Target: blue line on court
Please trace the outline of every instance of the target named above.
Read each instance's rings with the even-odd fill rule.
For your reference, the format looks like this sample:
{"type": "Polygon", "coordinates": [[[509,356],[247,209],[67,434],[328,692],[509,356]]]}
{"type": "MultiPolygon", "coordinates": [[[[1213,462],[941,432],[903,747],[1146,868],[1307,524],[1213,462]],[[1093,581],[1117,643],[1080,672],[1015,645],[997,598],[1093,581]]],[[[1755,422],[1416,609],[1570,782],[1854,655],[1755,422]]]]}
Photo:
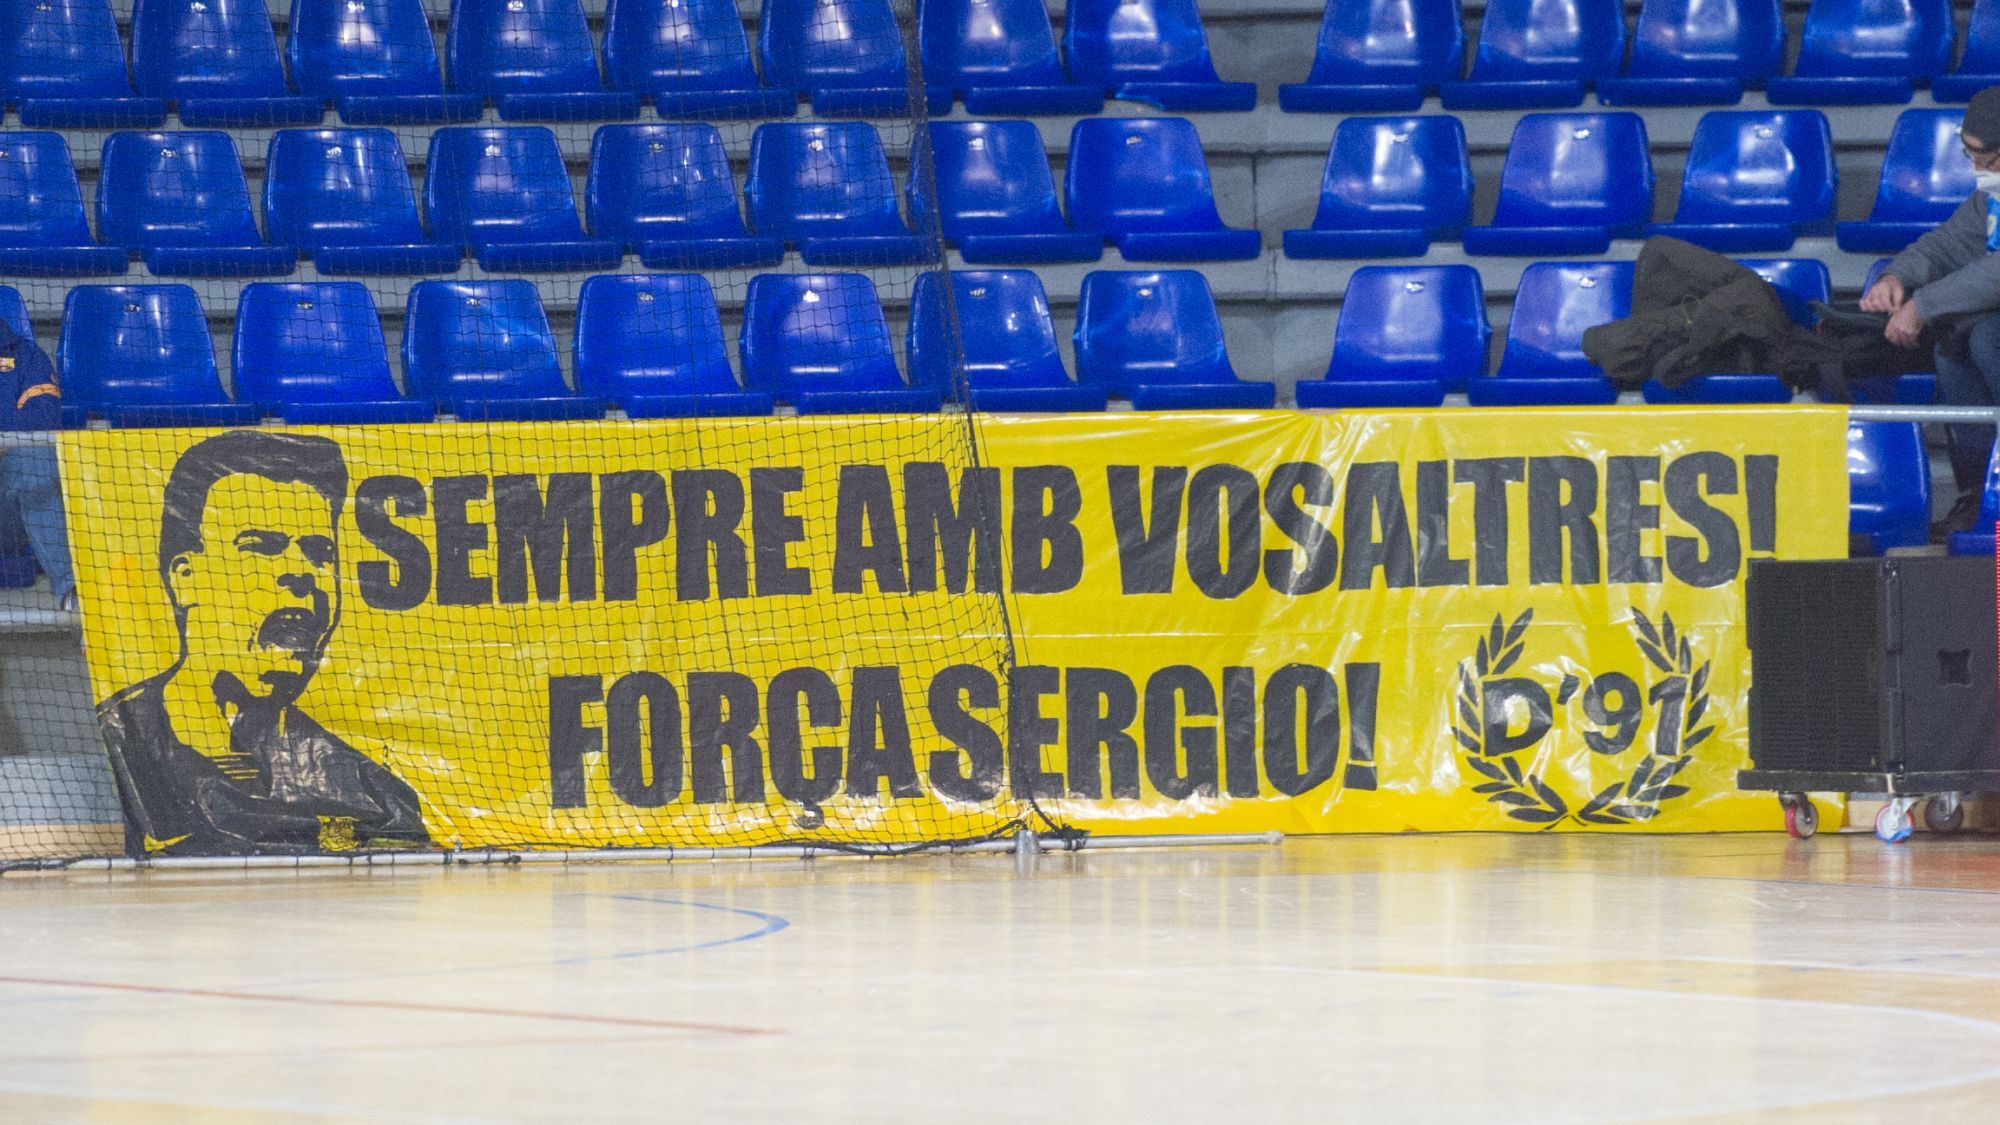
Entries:
{"type": "Polygon", "coordinates": [[[744,908],[631,894],[585,894],[577,897],[597,897],[665,906],[677,906],[741,916],[761,923],[757,929],[732,936],[683,945],[610,954],[590,954],[547,961],[516,961],[501,963],[462,965],[444,969],[432,968],[360,973],[254,982],[253,987],[279,987],[294,988],[381,980],[417,976],[429,978],[464,975],[543,966],[571,966],[601,962],[667,956],[742,943],[777,933],[789,927],[790,922],[781,916],[744,908]]]}
{"type": "Polygon", "coordinates": [[[596,961],[633,959],[669,955],[741,943],[775,934],[789,927],[789,920],[777,915],[744,908],[634,894],[605,894],[596,897],[655,905],[678,906],[731,914],[756,920],[762,924],[758,929],[737,935],[686,945],[608,955],[593,955],[554,961],[555,965],[569,965],[596,961]]]}

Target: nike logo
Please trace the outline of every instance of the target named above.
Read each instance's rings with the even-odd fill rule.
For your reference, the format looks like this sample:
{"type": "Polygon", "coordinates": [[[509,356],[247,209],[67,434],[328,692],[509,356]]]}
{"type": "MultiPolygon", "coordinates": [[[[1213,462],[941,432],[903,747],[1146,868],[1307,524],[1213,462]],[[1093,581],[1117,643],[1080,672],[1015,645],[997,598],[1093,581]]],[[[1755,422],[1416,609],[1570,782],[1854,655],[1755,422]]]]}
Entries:
{"type": "Polygon", "coordinates": [[[150,853],[162,852],[189,838],[192,833],[178,836],[162,841],[148,835],[144,837],[143,844],[146,851],[150,853]]]}

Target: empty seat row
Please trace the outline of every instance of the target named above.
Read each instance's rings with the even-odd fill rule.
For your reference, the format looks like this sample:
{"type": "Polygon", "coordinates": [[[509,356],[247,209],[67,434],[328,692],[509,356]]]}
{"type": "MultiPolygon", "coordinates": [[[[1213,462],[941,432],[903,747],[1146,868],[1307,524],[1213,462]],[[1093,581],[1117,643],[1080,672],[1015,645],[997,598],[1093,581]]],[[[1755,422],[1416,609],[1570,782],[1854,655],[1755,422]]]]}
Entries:
{"type": "Polygon", "coordinates": [[[1914,109],[1900,113],[1892,130],[1869,219],[1833,224],[1837,172],[1826,118],[1817,111],[1711,112],[1699,120],[1687,159],[1675,222],[1651,223],[1653,175],[1644,121],[1632,113],[1525,115],[1517,124],[1505,161],[1494,220],[1489,226],[1468,227],[1473,181],[1461,123],[1447,116],[1348,118],[1337,128],[1326,165],[1313,227],[1285,233],[1285,254],[1296,259],[1421,256],[1434,240],[1462,240],[1468,254],[1601,254],[1611,238],[1669,234],[1726,252],[1780,252],[1802,235],[1834,234],[1842,250],[1893,253],[1948,217],[1974,191],[1974,171],[1959,139],[1962,110],[1914,109]]]}
{"type": "MultiPolygon", "coordinates": [[[[67,145],[55,132],[0,133],[0,201],[20,204],[0,215],[0,271],[29,276],[122,275],[130,250],[158,276],[272,276],[292,273],[301,250],[328,274],[431,273],[454,270],[468,246],[482,267],[498,271],[604,270],[632,251],[656,269],[774,266],[792,245],[813,265],[900,264],[935,258],[934,237],[910,228],[877,130],[862,122],[760,124],[752,137],[742,210],[720,134],[707,124],[604,125],[595,136],[582,216],[555,136],[540,126],[444,128],[431,135],[422,216],[400,144],[388,129],[280,130],[267,150],[264,206],[268,236],[260,233],[234,142],[219,130],[113,134],[105,140],[94,240],[67,145]]],[[[944,233],[975,261],[1091,261],[1110,240],[1133,261],[1253,258],[1261,251],[1257,231],[1226,228],[1218,215],[1199,141],[1186,119],[1084,119],[1075,126],[1063,217],[1037,133],[1028,122],[953,122],[932,126],[944,233]]],[[[913,214],[933,213],[920,185],[911,191],[913,214]]]]}
{"type": "MultiPolygon", "coordinates": [[[[542,127],[445,128],[432,135],[424,195],[427,229],[399,142],[387,129],[278,130],[267,149],[264,206],[268,236],[260,234],[234,144],[223,132],[123,133],[106,138],[94,239],[66,145],[56,133],[0,133],[0,203],[0,270],[23,276],[122,275],[133,251],[159,276],[271,276],[291,273],[301,250],[326,274],[434,273],[454,270],[468,248],[484,268],[501,271],[604,270],[630,252],[660,270],[774,266],[790,245],[811,265],[911,264],[936,256],[927,222],[909,222],[879,136],[868,123],[764,123],[753,134],[742,206],[719,132],[702,124],[602,126],[595,135],[581,214],[555,136],[542,127]]],[[[1707,113],[1696,128],[1674,222],[1651,223],[1653,173],[1643,120],[1630,113],[1525,115],[1515,128],[1491,224],[1468,227],[1473,182],[1463,129],[1455,117],[1349,118],[1335,130],[1312,227],[1284,234],[1290,258],[1421,257],[1434,239],[1461,240],[1468,253],[1541,256],[1603,253],[1611,239],[1664,232],[1727,252],[1785,252],[1799,236],[1832,233],[1836,172],[1826,119],[1817,110],[1707,113]]],[[[932,177],[907,184],[910,216],[937,215],[943,239],[973,265],[1097,261],[1108,241],[1130,262],[1251,259],[1261,252],[1260,234],[1223,223],[1197,133],[1185,118],[1086,118],[1073,127],[1062,201],[1035,126],[1025,121],[931,123],[932,177]]],[[[1908,110],[1897,119],[1870,220],[1838,224],[1840,246],[1858,252],[1894,251],[1948,215],[1974,186],[1953,110],[1908,110]]]]}
{"type": "MultiPolygon", "coordinates": [[[[706,279],[692,274],[601,275],[587,280],[579,294],[574,341],[575,391],[564,382],[553,334],[532,281],[422,281],[410,289],[401,348],[408,397],[396,389],[378,315],[365,287],[356,282],[252,283],[241,294],[234,328],[234,399],[221,389],[205,312],[195,291],[183,285],[77,286],[68,295],[57,353],[71,423],[93,415],[116,425],[246,425],[265,415],[303,424],[388,423],[429,419],[438,410],[466,419],[541,420],[600,416],[608,402],[637,417],[767,413],[780,401],[807,413],[933,411],[959,384],[942,274],[922,278],[911,299],[906,382],[874,284],[862,274],[756,275],[748,287],[739,342],[743,384],[731,368],[715,299],[706,279]]],[[[1072,381],[1058,352],[1046,297],[1032,272],[954,274],[960,331],[980,345],[965,362],[976,408],[1022,410],[1100,409],[1111,395],[1145,408],[1271,406],[1274,386],[1240,381],[1228,361],[1212,296],[1199,272],[1097,272],[1085,279],[1075,340],[1080,379],[1072,381]]],[[[29,328],[17,293],[0,289],[0,308],[24,334],[29,328]]]]}
{"type": "Polygon", "coordinates": [[[1643,0],[1628,51],[1622,0],[1487,0],[1472,61],[1461,78],[1463,42],[1458,0],[1328,0],[1307,82],[1280,86],[1280,106],[1294,112],[1411,110],[1433,94],[1448,108],[1557,108],[1577,106],[1590,88],[1607,105],[1730,105],[1748,89],[1763,89],[1773,105],[1907,104],[1918,84],[1929,84],[1938,99],[1963,101],[1987,85],[2000,84],[2000,1],[1976,0],[1960,65],[1949,75],[1954,41],[1952,0],[1811,0],[1792,73],[1783,75],[1786,33],[1780,0],[1643,0]]]}
{"type": "Polygon", "coordinates": [[[1784,251],[1800,236],[1833,232],[1837,174],[1827,118],[1817,110],[1710,112],[1698,121],[1688,155],[1674,222],[1652,223],[1654,173],[1644,119],[1630,112],[1528,114],[1517,121],[1504,165],[1492,224],[1468,227],[1473,182],[1462,127],[1455,117],[1348,118],[1337,128],[1323,177],[1317,212],[1311,229],[1286,232],[1285,253],[1294,258],[1420,256],[1435,239],[1461,240],[1469,254],[1544,255],[1603,253],[1612,239],[1668,233],[1725,252],[1784,251]]]}
{"type": "MultiPolygon", "coordinates": [[[[349,124],[460,123],[476,120],[489,100],[505,120],[613,120],[633,117],[648,98],[663,117],[695,119],[792,115],[802,95],[823,115],[901,114],[912,109],[903,34],[889,0],[762,0],[755,60],[735,0],[610,0],[600,59],[580,0],[453,0],[442,68],[423,0],[293,0],[283,57],[264,0],[133,0],[130,74],[109,0],[26,0],[9,5],[10,22],[0,25],[0,96],[18,105],[25,123],[40,126],[146,127],[161,124],[170,102],[187,125],[299,125],[319,122],[329,101],[349,124]]],[[[918,32],[931,83],[925,95],[933,111],[945,110],[955,92],[983,112],[1096,112],[1107,94],[1180,109],[1247,110],[1255,103],[1254,84],[1222,82],[1216,74],[1194,0],[1082,0],[1069,6],[1065,23],[1066,70],[1040,0],[928,0],[919,7],[918,32]]]]}
{"type": "Polygon", "coordinates": [[[936,408],[938,393],[905,387],[886,348],[887,328],[870,286],[862,303],[848,290],[870,284],[858,275],[764,275],[754,279],[741,344],[750,389],[739,387],[731,370],[715,302],[706,281],[695,275],[606,275],[587,282],[579,306],[575,342],[577,389],[564,382],[553,334],[532,281],[421,281],[408,294],[401,349],[407,396],[395,385],[378,313],[365,287],[355,282],[253,283],[240,296],[232,346],[234,399],[221,386],[204,311],[194,290],[182,285],[78,286],[69,292],[57,356],[72,422],[87,412],[117,425],[217,425],[250,423],[265,415],[302,425],[428,421],[438,411],[480,420],[559,420],[601,416],[609,400],[639,416],[770,412],[777,393],[805,409],[824,391],[838,407],[882,400],[890,411],[936,408]],[[877,337],[888,367],[866,363],[877,337]],[[844,347],[852,361],[829,362],[844,347]]]}
{"type": "MultiPolygon", "coordinates": [[[[890,0],[762,0],[754,55],[734,0],[610,0],[600,58],[580,0],[453,0],[442,71],[423,0],[293,0],[282,57],[264,0],[134,0],[130,75],[109,0],[45,0],[17,4],[0,33],[0,95],[18,104],[27,125],[140,127],[160,124],[170,102],[190,126],[316,124],[330,101],[350,124],[470,122],[490,100],[506,120],[604,120],[631,117],[649,97],[662,116],[699,119],[791,115],[802,95],[822,114],[902,114],[911,108],[906,48],[890,0]]],[[[1932,82],[1939,97],[1960,99],[2000,77],[2000,1],[1978,0],[1957,72],[1948,74],[1954,40],[1951,0],[1813,0],[1792,75],[1779,75],[1786,52],[1778,0],[1645,0],[1627,58],[1623,0],[1489,0],[1470,67],[1460,76],[1464,37],[1457,0],[1328,0],[1308,80],[1280,88],[1281,106],[1297,112],[1413,109],[1434,92],[1451,108],[1575,107],[1592,86],[1607,104],[1732,104],[1746,87],[1764,89],[1776,104],[1907,102],[1916,83],[1932,82]]],[[[1060,53],[1042,0],[922,0],[915,23],[930,110],[941,113],[955,94],[975,113],[1094,113],[1107,95],[1179,110],[1248,110],[1255,104],[1255,85],[1219,79],[1195,0],[1077,0],[1067,5],[1060,53]]]]}

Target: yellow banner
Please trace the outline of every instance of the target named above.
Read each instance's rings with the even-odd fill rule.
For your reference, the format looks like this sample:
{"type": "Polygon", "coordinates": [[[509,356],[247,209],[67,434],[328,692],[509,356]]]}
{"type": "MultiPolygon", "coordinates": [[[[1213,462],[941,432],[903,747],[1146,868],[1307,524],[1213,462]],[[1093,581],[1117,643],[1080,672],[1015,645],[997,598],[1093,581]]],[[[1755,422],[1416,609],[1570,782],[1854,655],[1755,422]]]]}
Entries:
{"type": "Polygon", "coordinates": [[[1695,831],[1777,827],[1777,802],[1733,787],[1748,754],[1743,578],[1750,559],[1842,557],[1846,550],[1845,413],[1792,407],[1770,410],[1556,410],[770,419],[217,431],[65,432],[61,450],[94,687],[134,833],[156,852],[341,848],[420,840],[443,846],[632,846],[961,840],[1044,819],[1099,832],[1629,829],[1695,831]]]}

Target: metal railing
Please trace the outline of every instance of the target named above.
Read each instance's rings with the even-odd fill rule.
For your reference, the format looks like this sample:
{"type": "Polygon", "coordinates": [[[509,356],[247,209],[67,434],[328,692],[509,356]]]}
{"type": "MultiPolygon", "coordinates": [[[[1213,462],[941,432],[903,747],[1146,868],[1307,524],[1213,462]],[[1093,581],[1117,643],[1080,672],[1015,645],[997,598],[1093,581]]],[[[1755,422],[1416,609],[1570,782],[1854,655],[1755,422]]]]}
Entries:
{"type": "Polygon", "coordinates": [[[2000,407],[1920,406],[1888,406],[1856,405],[1849,407],[1849,418],[1856,421],[1894,421],[1927,423],[2000,424],[2000,407]]]}

